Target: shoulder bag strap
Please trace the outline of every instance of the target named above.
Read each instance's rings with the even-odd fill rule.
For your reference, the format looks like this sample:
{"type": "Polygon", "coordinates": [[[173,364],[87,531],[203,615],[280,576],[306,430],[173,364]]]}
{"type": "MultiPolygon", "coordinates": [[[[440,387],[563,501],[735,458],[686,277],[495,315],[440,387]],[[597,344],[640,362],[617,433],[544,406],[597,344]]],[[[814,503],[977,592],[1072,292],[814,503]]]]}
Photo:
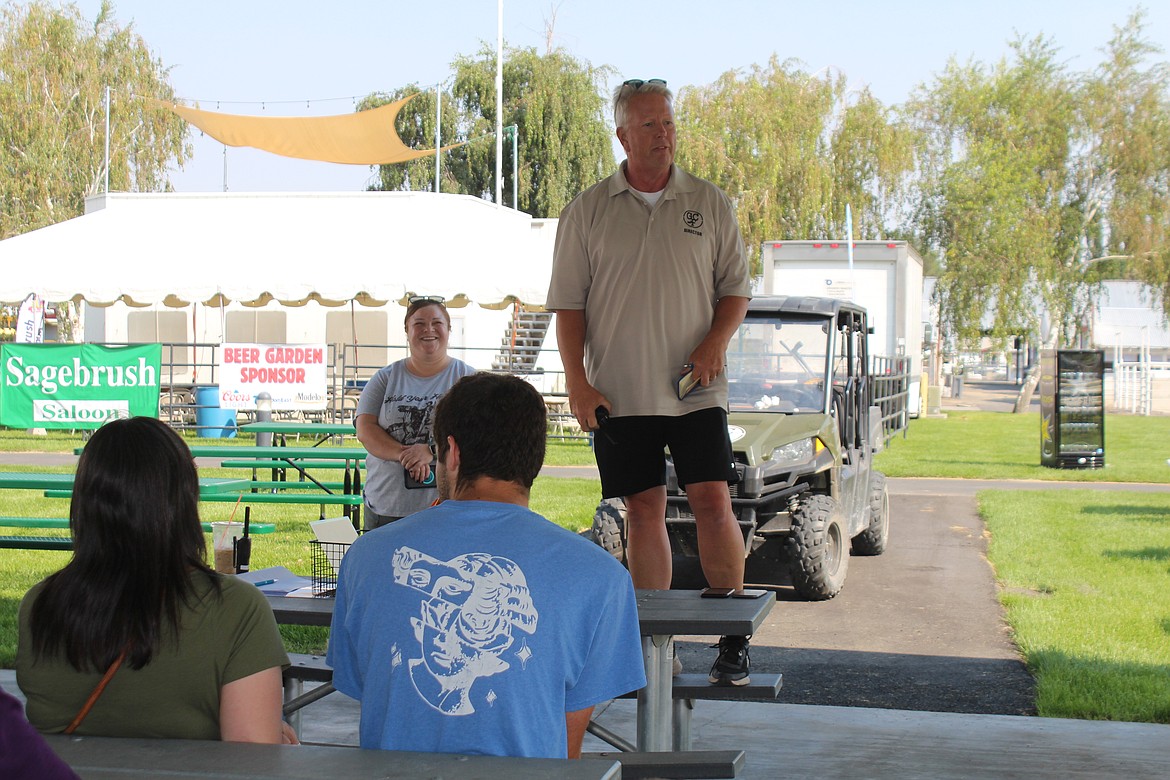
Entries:
{"type": "Polygon", "coordinates": [[[102,678],[91,693],[84,705],[70,724],[65,730],[63,734],[71,734],[79,727],[107,686],[126,657],[126,648],[121,653],[109,667],[102,678]]]}

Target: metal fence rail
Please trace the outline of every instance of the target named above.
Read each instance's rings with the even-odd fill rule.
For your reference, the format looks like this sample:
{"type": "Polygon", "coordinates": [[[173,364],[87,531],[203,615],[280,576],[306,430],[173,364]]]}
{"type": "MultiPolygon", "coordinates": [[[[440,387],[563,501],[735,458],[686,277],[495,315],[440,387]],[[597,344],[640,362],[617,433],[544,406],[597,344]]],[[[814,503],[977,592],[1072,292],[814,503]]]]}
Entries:
{"type": "Polygon", "coordinates": [[[871,377],[874,391],[873,404],[880,408],[883,436],[887,442],[900,431],[905,438],[910,414],[909,404],[911,375],[910,376],[911,360],[907,356],[889,357],[874,356],[871,360],[871,377]]]}
{"type": "MultiPolygon", "coordinates": [[[[296,417],[332,422],[352,422],[361,390],[368,379],[385,365],[409,354],[407,345],[329,344],[327,363],[327,401],[325,409],[296,412],[274,411],[275,419],[296,417]]],[[[220,345],[212,343],[162,343],[160,418],[178,429],[196,428],[199,409],[204,408],[197,401],[197,388],[218,385],[217,371],[220,345]]],[[[909,416],[910,358],[904,357],[875,357],[871,359],[873,404],[881,409],[883,435],[887,441],[899,432],[905,434],[909,416]]],[[[564,372],[535,368],[527,371],[514,369],[509,372],[531,382],[548,400],[564,398],[564,372]]],[[[550,437],[561,440],[586,440],[588,436],[571,425],[561,404],[549,403],[550,437]]],[[[499,357],[500,349],[451,348],[452,355],[481,366],[499,357]]],[[[525,346],[525,361],[534,365],[531,346],[525,346]]],[[[239,416],[249,420],[251,412],[239,412],[239,416]]],[[[111,343],[105,346],[127,346],[111,343]]]]}

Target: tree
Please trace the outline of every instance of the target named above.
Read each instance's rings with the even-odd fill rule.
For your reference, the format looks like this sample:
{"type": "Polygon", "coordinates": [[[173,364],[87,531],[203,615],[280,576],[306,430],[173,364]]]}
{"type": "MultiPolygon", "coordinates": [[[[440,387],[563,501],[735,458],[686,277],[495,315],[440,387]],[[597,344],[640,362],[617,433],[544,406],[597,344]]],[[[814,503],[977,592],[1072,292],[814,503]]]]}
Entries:
{"type": "Polygon", "coordinates": [[[952,62],[931,85],[920,87],[906,108],[925,139],[918,152],[919,195],[914,227],[920,243],[944,258],[938,289],[943,327],[969,346],[988,332],[1000,337],[1040,332],[1039,312],[1046,311],[1052,322],[1048,346],[1076,346],[1099,296],[1102,260],[1149,285],[1170,313],[1170,252],[1166,242],[1170,218],[1170,85],[1165,64],[1143,67],[1148,56],[1160,51],[1142,38],[1141,11],[1113,33],[1103,64],[1092,74],[1073,74],[1058,63],[1056,47],[1044,38],[1014,42],[1014,58],[991,67],[952,62]]]}
{"type": "MultiPolygon", "coordinates": [[[[374,93],[359,101],[356,111],[371,110],[411,95],[416,96],[400,110],[395,126],[400,139],[410,148],[433,148],[435,144],[436,93],[433,89],[425,90],[413,83],[389,93],[374,93]]],[[[426,157],[403,163],[376,166],[378,181],[369,186],[369,190],[384,191],[435,191],[435,161],[433,157],[426,157]]],[[[441,93],[440,147],[459,142],[460,118],[452,100],[441,93]]],[[[460,192],[460,185],[449,163],[452,152],[444,153],[439,162],[440,191],[451,193],[460,192]]]]}
{"type": "Polygon", "coordinates": [[[88,24],[74,6],[57,9],[37,0],[26,6],[5,6],[0,13],[0,239],[83,214],[85,196],[99,192],[104,185],[105,87],[111,88],[109,184],[111,189],[150,191],[165,188],[168,166],[184,163],[191,153],[185,123],[168,110],[143,98],[174,99],[167,71],[129,24],[123,28],[114,21],[110,4],[104,2],[96,20],[88,24]]]}
{"type": "Polygon", "coordinates": [[[679,140],[677,158],[684,168],[719,185],[737,205],[740,227],[755,265],[760,245],[764,240],[845,236],[845,206],[852,206],[855,237],[891,235],[913,159],[912,134],[866,90],[851,93],[842,74],[809,75],[800,69],[799,63],[772,58],[765,67],[753,66],[749,75],[730,70],[709,86],[680,88],[675,104],[679,140]]]}
{"type": "Polygon", "coordinates": [[[1170,72],[1165,62],[1146,66],[1147,59],[1163,51],[1142,37],[1142,11],[1132,14],[1125,25],[1114,29],[1103,64],[1087,78],[1082,93],[1083,136],[1081,142],[1085,150],[1076,169],[1076,199],[1082,205],[1086,271],[1102,271],[1103,266],[1089,267],[1100,259],[1113,259],[1116,272],[1143,281],[1170,317],[1170,72]]]}
{"type": "Polygon", "coordinates": [[[916,92],[906,110],[921,129],[918,170],[920,188],[915,220],[920,243],[938,252],[945,265],[937,287],[942,328],[968,346],[990,331],[1000,337],[1040,331],[1038,301],[1054,316],[1055,332],[1067,335],[1086,305],[1079,266],[1073,254],[1078,241],[1076,215],[1069,210],[1067,196],[1075,117],[1075,82],[1055,60],[1055,50],[1045,39],[1014,42],[1015,59],[989,68],[975,62],[962,65],[952,60],[933,84],[916,92]]]}
{"type": "MultiPolygon", "coordinates": [[[[614,162],[600,86],[608,71],[578,60],[557,48],[541,56],[530,49],[506,49],[503,71],[503,126],[518,126],[518,208],[536,217],[555,217],[576,194],[612,171],[614,162]]],[[[444,154],[442,189],[491,199],[495,190],[495,50],[485,46],[475,57],[459,56],[453,64],[455,74],[449,93],[444,96],[443,144],[464,140],[467,144],[444,154]]],[[[434,146],[434,105],[432,92],[418,97],[403,109],[398,127],[406,144],[434,146]]],[[[381,165],[377,189],[433,189],[434,171],[432,159],[429,180],[410,165],[425,165],[422,160],[404,167],[405,171],[389,172],[381,165]]],[[[504,143],[504,201],[509,202],[512,185],[511,143],[504,143]]],[[[399,90],[397,96],[411,90],[399,90]]]]}

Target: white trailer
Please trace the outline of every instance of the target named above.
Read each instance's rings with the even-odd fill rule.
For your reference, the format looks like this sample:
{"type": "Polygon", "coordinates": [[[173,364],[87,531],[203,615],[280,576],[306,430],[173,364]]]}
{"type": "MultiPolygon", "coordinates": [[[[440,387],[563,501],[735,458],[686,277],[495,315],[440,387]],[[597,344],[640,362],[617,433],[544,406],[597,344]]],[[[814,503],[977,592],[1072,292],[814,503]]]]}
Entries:
{"type": "Polygon", "coordinates": [[[766,294],[819,296],[854,301],[867,309],[873,332],[869,341],[871,354],[879,356],[905,356],[911,359],[911,380],[908,406],[914,417],[920,408],[923,343],[922,295],[923,283],[923,261],[917,251],[906,241],[876,240],[854,241],[851,265],[846,241],[797,240],[793,241],[766,241],[762,246],[762,292],[766,294]]]}

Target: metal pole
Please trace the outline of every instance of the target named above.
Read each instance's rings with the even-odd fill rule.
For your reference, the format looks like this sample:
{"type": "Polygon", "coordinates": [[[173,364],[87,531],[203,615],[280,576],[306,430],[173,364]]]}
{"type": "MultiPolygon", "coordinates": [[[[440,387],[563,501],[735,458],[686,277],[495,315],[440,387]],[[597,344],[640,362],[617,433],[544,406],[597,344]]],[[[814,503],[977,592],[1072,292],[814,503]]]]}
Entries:
{"type": "Polygon", "coordinates": [[[435,146],[436,157],[435,168],[435,192],[439,194],[440,190],[441,145],[440,141],[441,111],[441,84],[436,84],[436,113],[435,146]]]}
{"type": "Polygon", "coordinates": [[[512,188],[513,204],[513,209],[518,210],[518,129],[518,125],[510,125],[509,128],[511,132],[513,165],[513,184],[512,188]]]}
{"type": "Polygon", "coordinates": [[[502,96],[503,87],[502,68],[503,20],[503,0],[498,0],[497,52],[496,75],[496,132],[495,136],[496,144],[495,175],[495,203],[500,206],[502,198],[502,155],[503,149],[502,126],[502,113],[503,109],[502,96]]]}
{"type": "Polygon", "coordinates": [[[110,113],[111,103],[109,86],[107,85],[104,90],[105,106],[105,127],[104,150],[104,192],[109,195],[110,150],[110,113]]]}
{"type": "Polygon", "coordinates": [[[850,277],[850,285],[851,301],[856,301],[855,279],[854,272],[853,236],[852,223],[852,217],[850,204],[846,204],[845,209],[847,241],[846,245],[847,253],[848,266],[850,277]]]}

